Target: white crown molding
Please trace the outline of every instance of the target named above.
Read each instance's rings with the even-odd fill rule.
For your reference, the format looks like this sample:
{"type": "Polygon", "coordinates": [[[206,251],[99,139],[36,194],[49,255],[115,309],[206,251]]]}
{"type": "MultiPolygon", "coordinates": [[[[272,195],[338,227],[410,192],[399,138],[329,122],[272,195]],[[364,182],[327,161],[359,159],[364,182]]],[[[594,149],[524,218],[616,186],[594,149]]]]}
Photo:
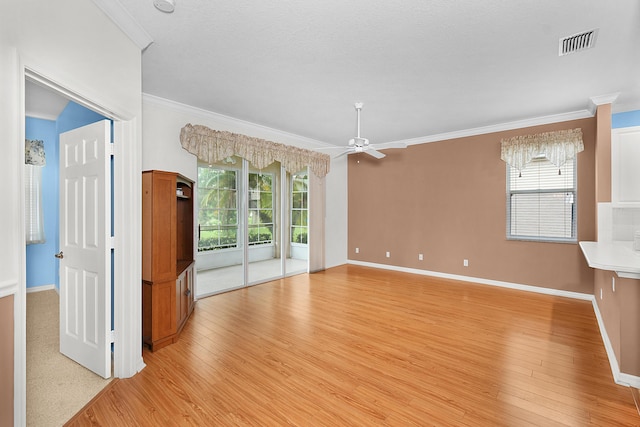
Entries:
{"type": "Polygon", "coordinates": [[[586,109],[577,111],[528,119],[487,126],[468,129],[403,140],[391,142],[398,143],[404,143],[408,145],[413,145],[440,141],[479,135],[529,127],[593,117],[593,113],[586,109]]]}
{"type": "MultiPolygon", "coordinates": [[[[460,138],[536,126],[594,117],[595,109],[585,109],[566,113],[544,116],[499,124],[456,131],[396,141],[388,141],[392,143],[404,143],[408,145],[414,145],[460,138]]],[[[152,95],[143,93],[143,102],[159,105],[189,114],[211,119],[233,126],[249,127],[261,131],[265,131],[289,138],[294,138],[304,143],[322,147],[341,147],[335,145],[282,131],[195,107],[152,95]]],[[[595,101],[605,104],[613,101],[619,94],[612,94],[590,98],[590,103],[594,105],[595,101]]],[[[630,107],[626,111],[630,111],[634,109],[640,109],[640,104],[635,108],[630,107]]]]}
{"type": "Polygon", "coordinates": [[[325,142],[261,125],[195,107],[152,95],[143,93],[142,98],[143,103],[153,104],[174,110],[186,114],[201,117],[204,119],[210,119],[233,128],[246,128],[260,132],[266,132],[272,135],[269,138],[277,140],[280,137],[288,139],[293,139],[307,145],[314,146],[311,148],[330,147],[336,147],[336,146],[325,142]]]}
{"type": "Polygon", "coordinates": [[[610,104],[614,103],[620,94],[620,92],[614,92],[616,93],[607,94],[596,96],[594,96],[590,98],[590,102],[597,106],[599,105],[610,104]]]}
{"type": "Polygon", "coordinates": [[[620,92],[615,92],[615,93],[600,95],[591,97],[589,101],[589,110],[595,115],[598,106],[608,104],[613,104],[620,94],[620,92]]]}
{"type": "Polygon", "coordinates": [[[143,52],[153,41],[152,38],[146,31],[131,15],[118,0],[91,0],[133,41],[143,52]]]}

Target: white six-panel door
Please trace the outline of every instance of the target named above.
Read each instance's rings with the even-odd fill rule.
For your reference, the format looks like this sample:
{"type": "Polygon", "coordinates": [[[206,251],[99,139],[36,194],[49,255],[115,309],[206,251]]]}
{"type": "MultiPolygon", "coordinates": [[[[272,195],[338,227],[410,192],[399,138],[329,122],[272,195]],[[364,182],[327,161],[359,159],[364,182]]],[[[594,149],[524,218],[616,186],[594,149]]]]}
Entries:
{"type": "Polygon", "coordinates": [[[110,121],[104,120],[60,135],[60,254],[60,352],[106,379],[111,376],[111,241],[110,237],[111,199],[110,154],[110,121]]]}

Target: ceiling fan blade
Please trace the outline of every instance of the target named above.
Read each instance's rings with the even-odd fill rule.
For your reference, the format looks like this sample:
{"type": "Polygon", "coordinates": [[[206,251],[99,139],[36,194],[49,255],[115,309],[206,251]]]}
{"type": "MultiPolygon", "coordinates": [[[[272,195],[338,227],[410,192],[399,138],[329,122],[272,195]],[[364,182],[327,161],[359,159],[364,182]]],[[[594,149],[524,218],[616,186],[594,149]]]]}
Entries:
{"type": "Polygon", "coordinates": [[[378,150],[388,149],[395,148],[406,148],[407,144],[404,142],[397,141],[399,142],[392,142],[377,144],[375,144],[375,148],[378,150]]]}
{"type": "Polygon", "coordinates": [[[364,151],[364,152],[376,158],[376,159],[380,159],[386,156],[384,154],[371,147],[364,151]]]}

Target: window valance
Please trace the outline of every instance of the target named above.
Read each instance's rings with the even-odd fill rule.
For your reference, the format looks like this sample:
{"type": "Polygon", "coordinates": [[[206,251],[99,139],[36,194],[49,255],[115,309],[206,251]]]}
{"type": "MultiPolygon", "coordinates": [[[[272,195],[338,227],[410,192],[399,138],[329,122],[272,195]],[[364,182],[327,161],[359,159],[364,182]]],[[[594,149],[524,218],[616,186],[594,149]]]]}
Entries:
{"type": "Polygon", "coordinates": [[[44,145],[44,142],[41,140],[33,140],[25,139],[25,164],[37,166],[45,166],[46,164],[44,145]]]}
{"type": "Polygon", "coordinates": [[[231,132],[214,130],[205,126],[187,124],[181,129],[180,140],[183,148],[196,156],[200,160],[211,164],[235,155],[247,159],[256,169],[263,169],[275,161],[280,162],[287,172],[294,173],[308,167],[319,178],[324,177],[329,171],[330,159],[329,155],[310,150],[304,149],[231,132]]]}
{"type": "Polygon", "coordinates": [[[501,159],[507,163],[512,167],[521,171],[537,156],[543,155],[552,163],[558,167],[560,167],[569,159],[575,158],[576,154],[584,150],[584,146],[582,138],[582,132],[580,128],[575,129],[556,131],[530,135],[526,135],[507,138],[501,140],[501,159]]]}

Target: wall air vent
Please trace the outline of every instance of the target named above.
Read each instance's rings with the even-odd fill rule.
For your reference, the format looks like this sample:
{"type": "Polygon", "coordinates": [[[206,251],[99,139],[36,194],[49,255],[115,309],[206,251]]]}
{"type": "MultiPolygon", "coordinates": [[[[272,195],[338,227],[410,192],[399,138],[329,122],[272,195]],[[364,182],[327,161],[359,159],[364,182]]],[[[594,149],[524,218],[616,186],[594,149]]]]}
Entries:
{"type": "Polygon", "coordinates": [[[559,41],[559,56],[562,56],[591,48],[595,46],[596,38],[597,40],[598,29],[594,29],[577,34],[562,38],[559,41]]]}

